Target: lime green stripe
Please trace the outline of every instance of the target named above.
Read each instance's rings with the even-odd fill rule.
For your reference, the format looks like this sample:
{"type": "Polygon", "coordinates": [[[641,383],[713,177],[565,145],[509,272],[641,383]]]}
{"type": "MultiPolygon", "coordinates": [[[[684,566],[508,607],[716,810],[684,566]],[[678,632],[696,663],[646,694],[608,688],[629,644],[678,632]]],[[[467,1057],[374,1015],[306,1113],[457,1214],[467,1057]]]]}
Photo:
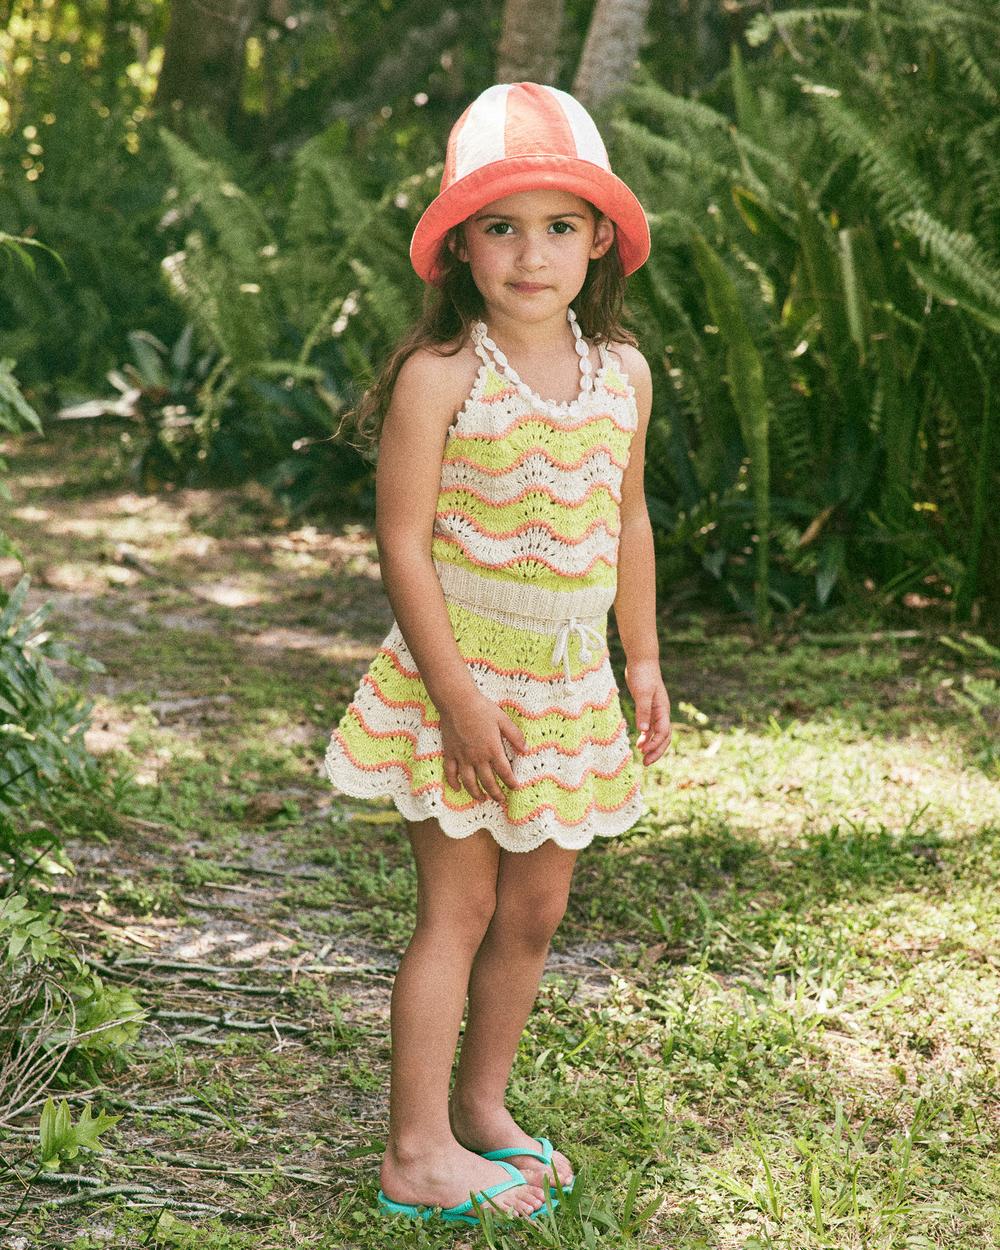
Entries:
{"type": "Polygon", "coordinates": [[[463,487],[440,490],[437,506],[438,516],[454,508],[473,517],[481,528],[491,534],[506,533],[526,524],[548,523],[561,538],[575,541],[583,537],[595,521],[603,521],[612,533],[617,533],[620,525],[618,505],[607,490],[595,491],[579,504],[567,504],[554,501],[546,492],[534,491],[514,503],[487,503],[463,487]]]}
{"type": "MultiPolygon", "coordinates": [[[[452,601],[446,606],[460,653],[468,658],[485,660],[499,669],[525,671],[532,677],[545,678],[564,671],[561,665],[553,665],[551,658],[555,645],[555,635],[517,629],[477,614],[474,610],[452,601]]],[[[388,654],[380,651],[372,660],[369,671],[379,682],[380,688],[395,699],[424,698],[426,693],[419,676],[409,677],[402,674],[388,654]]],[[[581,642],[578,634],[571,633],[569,639],[569,654],[571,675],[576,675],[582,668],[590,669],[596,661],[593,657],[584,664],[580,659],[581,642]]],[[[552,702],[558,704],[558,693],[553,682],[552,702]]]]}
{"type": "Polygon", "coordinates": [[[553,460],[563,464],[576,464],[585,454],[602,445],[607,445],[618,464],[626,463],[632,432],[624,431],[608,417],[587,423],[577,430],[556,430],[542,422],[529,421],[519,426],[502,439],[486,439],[473,434],[468,435],[456,434],[447,443],[444,454],[445,462],[459,457],[472,461],[478,467],[507,470],[526,452],[543,448],[553,460]]]}

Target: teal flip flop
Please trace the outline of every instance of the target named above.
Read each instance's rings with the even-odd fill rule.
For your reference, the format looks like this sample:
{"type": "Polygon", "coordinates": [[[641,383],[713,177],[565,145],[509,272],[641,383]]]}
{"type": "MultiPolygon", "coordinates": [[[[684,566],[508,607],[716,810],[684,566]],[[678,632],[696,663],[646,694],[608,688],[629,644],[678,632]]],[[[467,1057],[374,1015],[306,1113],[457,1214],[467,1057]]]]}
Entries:
{"type": "MultiPolygon", "coordinates": [[[[472,1199],[448,1208],[431,1207],[424,1204],[410,1204],[396,1202],[388,1198],[380,1188],[377,1197],[379,1209],[386,1214],[400,1214],[427,1221],[437,1212],[443,1221],[477,1225],[481,1223],[479,1217],[473,1213],[472,1199]]],[[[494,1185],[477,1192],[475,1196],[478,1202],[485,1206],[490,1198],[517,1186],[527,1184],[526,1178],[514,1165],[497,1160],[504,1169],[509,1172],[511,1179],[494,1185]]],[[[544,1205],[529,1214],[529,1218],[535,1218],[546,1209],[544,1205]]],[[[489,1208],[501,1217],[495,1206],[489,1208]]],[[[520,1218],[512,1214],[510,1218],[520,1218]]],[[[553,1207],[557,1200],[552,1199],[553,1207]]],[[[518,1153],[530,1153],[525,1150],[518,1153]]]]}
{"type": "MultiPolygon", "coordinates": [[[[550,1140],[544,1137],[538,1137],[534,1139],[539,1143],[540,1151],[535,1151],[524,1147],[508,1148],[484,1152],[478,1152],[482,1157],[492,1161],[500,1162],[514,1156],[525,1155],[535,1158],[549,1167],[556,1173],[552,1166],[553,1146],[550,1140]]],[[[575,1176],[568,1186],[563,1186],[563,1193],[568,1195],[572,1192],[575,1181],[575,1176]]],[[[550,1186],[554,1194],[556,1189],[553,1176],[550,1186]]],[[[558,1198],[552,1197],[553,1208],[558,1204],[558,1198]]]]}

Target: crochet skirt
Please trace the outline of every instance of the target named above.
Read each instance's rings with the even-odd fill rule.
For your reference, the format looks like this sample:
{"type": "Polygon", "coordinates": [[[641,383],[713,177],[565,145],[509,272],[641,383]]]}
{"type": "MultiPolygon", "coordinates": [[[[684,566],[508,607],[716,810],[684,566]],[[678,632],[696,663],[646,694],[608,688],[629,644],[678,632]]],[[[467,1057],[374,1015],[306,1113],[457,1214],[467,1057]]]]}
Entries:
{"type": "Polygon", "coordinates": [[[325,770],[336,791],[355,797],[389,796],[407,821],[436,818],[445,834],[458,840],[485,828],[505,851],[531,851],[549,838],[565,849],[581,849],[598,836],[614,836],[634,825],[647,810],[642,793],[642,764],[634,756],[607,647],[607,611],[587,617],[538,619],[461,602],[446,591],[446,605],[455,640],[478,690],[503,709],[525,736],[526,750],[519,752],[503,739],[518,787],[510,788],[497,778],[504,800],[474,799],[463,786],[454,790],[444,777],[439,713],[431,701],[398,625],[394,622],[332,734],[325,758],[325,770]]]}

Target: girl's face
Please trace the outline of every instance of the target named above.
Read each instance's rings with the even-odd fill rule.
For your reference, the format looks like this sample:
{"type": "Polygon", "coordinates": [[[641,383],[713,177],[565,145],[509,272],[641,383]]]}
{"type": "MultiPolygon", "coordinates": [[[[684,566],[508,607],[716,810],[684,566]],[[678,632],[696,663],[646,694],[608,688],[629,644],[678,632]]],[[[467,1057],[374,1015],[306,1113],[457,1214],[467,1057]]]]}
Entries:
{"type": "Polygon", "coordinates": [[[561,314],[583,286],[589,261],[604,255],[614,240],[613,222],[596,212],[586,200],[563,190],[534,190],[516,193],[494,201],[466,219],[452,250],[470,265],[471,274],[491,314],[535,322],[561,314]]]}

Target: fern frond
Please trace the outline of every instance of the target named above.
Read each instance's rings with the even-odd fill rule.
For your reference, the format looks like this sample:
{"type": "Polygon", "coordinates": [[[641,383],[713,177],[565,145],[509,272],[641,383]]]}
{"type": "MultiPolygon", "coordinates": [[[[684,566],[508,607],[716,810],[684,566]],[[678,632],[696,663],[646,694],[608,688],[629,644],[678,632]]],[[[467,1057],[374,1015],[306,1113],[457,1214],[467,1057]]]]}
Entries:
{"type": "MultiPolygon", "coordinates": [[[[976,94],[987,104],[994,107],[1000,103],[1000,93],[993,78],[980,64],[976,54],[970,46],[964,32],[955,29],[949,21],[943,21],[938,28],[937,33],[943,47],[947,51],[949,59],[958,69],[964,86],[976,94]]],[[[994,31],[994,37],[1000,41],[1000,32],[994,31]]]]}
{"type": "Polygon", "coordinates": [[[870,16],[865,10],[852,7],[831,7],[793,9],[765,14],[756,14],[748,26],[746,37],[749,46],[760,46],[777,33],[787,34],[803,27],[812,27],[834,24],[856,23],[864,20],[870,16]]]}
{"type": "Polygon", "coordinates": [[[259,273],[261,250],[275,244],[274,236],[265,218],[253,200],[233,181],[230,173],[223,165],[203,158],[181,139],[166,128],[160,127],[160,136],[178,178],[188,198],[202,210],[231,264],[245,277],[259,273]]]}
{"type": "Polygon", "coordinates": [[[726,136],[735,124],[726,114],[699,101],[676,95],[653,83],[647,82],[628,86],[622,100],[629,112],[638,111],[652,113],[664,125],[664,129],[673,130],[680,124],[704,135],[714,130],[726,136]]]}
{"type": "Polygon", "coordinates": [[[876,201],[888,224],[893,224],[905,213],[934,202],[935,196],[913,166],[892,142],[892,136],[872,131],[846,104],[828,97],[817,97],[816,104],[823,129],[838,150],[856,159],[875,195],[876,201]]]}
{"type": "Polygon", "coordinates": [[[924,210],[920,209],[903,215],[899,220],[899,227],[919,242],[921,249],[929,253],[937,268],[935,272],[909,262],[910,269],[922,284],[943,298],[957,302],[995,332],[1000,332],[1000,266],[972,236],[953,231],[924,210]]]}
{"type": "Polygon", "coordinates": [[[723,182],[738,178],[741,171],[737,168],[713,159],[702,150],[654,133],[645,127],[626,120],[619,120],[614,127],[622,137],[629,142],[635,152],[640,153],[648,160],[660,162],[689,174],[708,176],[723,182]]]}

